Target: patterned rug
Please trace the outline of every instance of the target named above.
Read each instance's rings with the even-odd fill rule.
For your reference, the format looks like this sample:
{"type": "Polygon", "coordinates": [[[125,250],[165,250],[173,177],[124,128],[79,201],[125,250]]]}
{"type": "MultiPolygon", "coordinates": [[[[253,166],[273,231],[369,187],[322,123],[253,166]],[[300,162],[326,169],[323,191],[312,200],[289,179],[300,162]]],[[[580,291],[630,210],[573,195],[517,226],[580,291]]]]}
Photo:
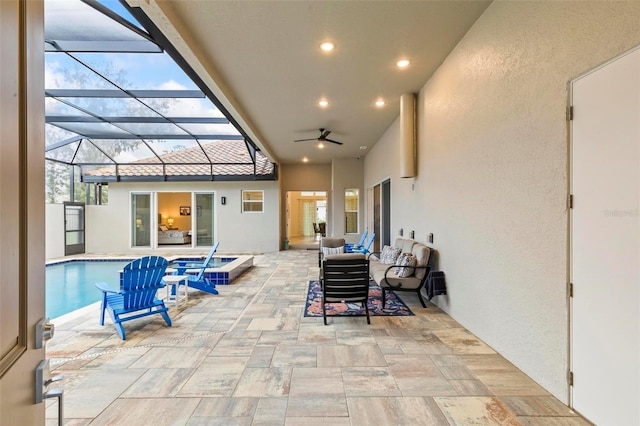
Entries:
{"type": "MultiPolygon", "coordinates": [[[[385,307],[384,311],[382,308],[381,288],[372,281],[370,285],[368,305],[371,316],[414,316],[413,312],[393,293],[387,293],[385,307]]],[[[321,302],[322,298],[322,292],[318,281],[310,281],[308,291],[304,315],[306,317],[323,317],[321,302]]],[[[326,306],[327,314],[334,315],[338,314],[343,315],[362,315],[366,312],[360,303],[328,303],[326,306]]]]}

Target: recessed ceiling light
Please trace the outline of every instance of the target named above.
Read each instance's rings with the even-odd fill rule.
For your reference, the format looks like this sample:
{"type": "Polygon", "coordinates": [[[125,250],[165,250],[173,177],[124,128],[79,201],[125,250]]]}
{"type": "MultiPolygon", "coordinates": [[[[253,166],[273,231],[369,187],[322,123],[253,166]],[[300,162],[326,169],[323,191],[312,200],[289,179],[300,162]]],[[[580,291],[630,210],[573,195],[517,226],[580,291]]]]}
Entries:
{"type": "Polygon", "coordinates": [[[409,66],[410,62],[410,61],[406,59],[401,59],[403,60],[399,60],[396,64],[399,68],[405,68],[409,66]]]}
{"type": "Polygon", "coordinates": [[[361,150],[365,150],[369,147],[362,145],[364,146],[360,146],[359,149],[361,150]]]}
{"type": "Polygon", "coordinates": [[[323,51],[328,52],[332,51],[335,47],[335,45],[331,42],[323,42],[320,46],[320,47],[323,51]]]}
{"type": "Polygon", "coordinates": [[[302,161],[306,163],[307,162],[309,161],[307,157],[303,157],[302,161]]]}
{"type": "Polygon", "coordinates": [[[385,101],[381,99],[380,99],[376,101],[375,104],[377,107],[381,107],[385,105],[385,101]]]}
{"type": "Polygon", "coordinates": [[[319,106],[323,107],[323,108],[327,107],[329,103],[328,102],[326,99],[321,99],[319,102],[319,106]]]}

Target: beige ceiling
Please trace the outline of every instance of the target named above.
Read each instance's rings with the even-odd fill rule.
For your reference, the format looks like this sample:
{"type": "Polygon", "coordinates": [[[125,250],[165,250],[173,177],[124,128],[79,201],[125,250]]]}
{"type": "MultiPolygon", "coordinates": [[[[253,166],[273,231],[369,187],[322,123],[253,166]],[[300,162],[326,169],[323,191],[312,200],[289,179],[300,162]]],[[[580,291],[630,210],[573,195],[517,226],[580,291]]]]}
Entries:
{"type": "Polygon", "coordinates": [[[142,7],[220,98],[272,160],[279,163],[299,163],[304,156],[312,163],[329,163],[331,159],[364,156],[399,114],[400,94],[419,90],[487,7],[491,1],[183,1],[164,1],[152,2],[129,0],[142,7]],[[329,137],[344,142],[342,146],[327,143],[325,149],[319,149],[316,142],[293,143],[294,139],[312,138],[318,135],[318,127],[333,131],[329,137]],[[318,45],[327,40],[334,42],[336,47],[332,53],[323,53],[318,45]],[[412,62],[408,69],[400,70],[394,65],[399,58],[407,58],[412,62]],[[322,98],[329,100],[329,107],[322,109],[317,103],[322,98]],[[380,97],[387,102],[383,108],[376,108],[374,103],[380,97]]]}

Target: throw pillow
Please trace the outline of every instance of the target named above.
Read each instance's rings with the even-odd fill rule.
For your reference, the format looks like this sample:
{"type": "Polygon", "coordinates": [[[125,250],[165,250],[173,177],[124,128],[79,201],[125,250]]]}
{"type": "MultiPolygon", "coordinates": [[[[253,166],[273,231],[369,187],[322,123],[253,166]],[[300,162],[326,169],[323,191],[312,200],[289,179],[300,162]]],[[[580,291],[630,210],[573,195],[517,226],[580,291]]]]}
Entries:
{"type": "Polygon", "coordinates": [[[398,257],[397,264],[401,266],[395,267],[395,274],[399,277],[409,277],[413,275],[415,270],[416,269],[412,267],[417,265],[417,258],[411,254],[407,253],[404,253],[398,257]]]}
{"type": "Polygon", "coordinates": [[[384,264],[393,265],[396,261],[397,257],[400,255],[401,249],[386,245],[385,245],[381,253],[380,258],[380,263],[384,264]]]}
{"type": "Polygon", "coordinates": [[[337,247],[333,248],[329,247],[322,247],[322,251],[323,255],[338,254],[344,253],[344,248],[342,245],[341,247],[337,247]]]}

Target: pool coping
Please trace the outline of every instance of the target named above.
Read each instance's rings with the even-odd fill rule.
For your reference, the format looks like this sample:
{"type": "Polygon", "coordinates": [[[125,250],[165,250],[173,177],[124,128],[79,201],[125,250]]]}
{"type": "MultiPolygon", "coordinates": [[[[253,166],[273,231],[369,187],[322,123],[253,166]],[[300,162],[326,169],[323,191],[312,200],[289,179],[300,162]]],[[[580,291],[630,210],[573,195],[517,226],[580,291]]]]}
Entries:
{"type": "MultiPolygon", "coordinates": [[[[142,256],[113,255],[97,256],[94,257],[74,256],[49,260],[45,262],[45,266],[60,264],[76,261],[92,261],[96,262],[105,261],[124,261],[122,260],[132,261],[142,256]]],[[[235,260],[221,267],[213,268],[206,268],[205,272],[232,272],[235,267],[242,266],[247,262],[249,267],[253,265],[253,255],[240,255],[228,254],[226,255],[214,255],[213,258],[223,259],[228,258],[234,258],[235,260]]],[[[191,255],[178,254],[165,257],[170,264],[177,259],[190,258],[197,260],[203,260],[207,257],[203,255],[191,255]]],[[[175,268],[166,268],[171,271],[175,268]]],[[[189,271],[195,271],[195,269],[189,269],[189,271]]]]}

